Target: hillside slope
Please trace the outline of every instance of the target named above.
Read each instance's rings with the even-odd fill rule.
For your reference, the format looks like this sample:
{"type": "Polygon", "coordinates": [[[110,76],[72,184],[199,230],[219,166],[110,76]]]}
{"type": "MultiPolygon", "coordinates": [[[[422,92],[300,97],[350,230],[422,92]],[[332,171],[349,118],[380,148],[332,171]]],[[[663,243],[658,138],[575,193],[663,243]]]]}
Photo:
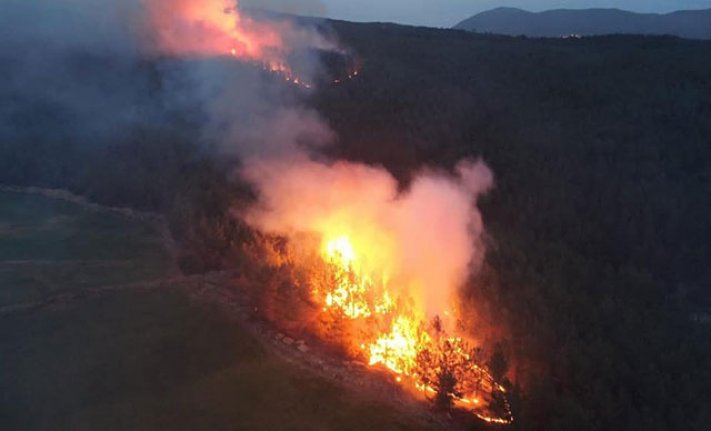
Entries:
{"type": "Polygon", "coordinates": [[[65,430],[254,430],[405,430],[436,431],[441,427],[424,425],[360,394],[350,393],[323,376],[311,373],[277,355],[215,303],[196,299],[195,293],[207,280],[174,277],[165,262],[169,257],[152,225],[108,212],[42,196],[0,191],[0,356],[2,363],[0,382],[0,428],[4,431],[65,430]]]}
{"type": "Polygon", "coordinates": [[[711,274],[704,262],[711,254],[711,207],[707,204],[711,189],[711,154],[707,139],[711,134],[711,42],[662,37],[611,36],[576,39],[525,39],[389,25],[336,23],[338,34],[364,58],[361,76],[344,86],[326,89],[318,98],[319,109],[338,133],[339,141],[331,151],[334,155],[386,166],[405,183],[420,169],[450,167],[463,157],[482,157],[495,173],[495,189],[481,204],[490,244],[484,274],[471,281],[465,294],[481,317],[494,326],[503,325],[512,335],[504,344],[525,396],[513,402],[519,430],[588,430],[709,429],[711,414],[698,403],[708,399],[703,385],[711,384],[709,327],[692,323],[689,309],[711,299],[711,274]]]}
{"type": "MultiPolygon", "coordinates": [[[[576,39],[526,39],[392,25],[332,22],[342,41],[356,52],[363,65],[358,78],[313,92],[309,101],[326,119],[339,139],[327,150],[330,156],[385,166],[405,185],[421,169],[450,169],[459,159],[481,157],[494,171],[496,187],[481,203],[489,246],[484,271],[464,289],[465,298],[501,337],[512,367],[511,378],[522,390],[511,395],[518,430],[706,430],[710,429],[711,343],[708,327],[690,319],[692,308],[711,302],[711,207],[707,204],[711,191],[711,42],[664,37],[611,36],[576,39]]],[[[57,107],[29,100],[11,121],[22,132],[0,141],[0,183],[63,186],[108,204],[165,211],[191,270],[198,271],[239,263],[239,250],[249,237],[232,216],[244,189],[220,169],[220,164],[198,152],[199,124],[176,121],[132,127],[109,145],[80,146],[57,107]]],[[[110,60],[99,56],[92,75],[110,82],[129,74],[138,82],[161,82],[160,65],[148,62],[118,75],[110,60]]]]}

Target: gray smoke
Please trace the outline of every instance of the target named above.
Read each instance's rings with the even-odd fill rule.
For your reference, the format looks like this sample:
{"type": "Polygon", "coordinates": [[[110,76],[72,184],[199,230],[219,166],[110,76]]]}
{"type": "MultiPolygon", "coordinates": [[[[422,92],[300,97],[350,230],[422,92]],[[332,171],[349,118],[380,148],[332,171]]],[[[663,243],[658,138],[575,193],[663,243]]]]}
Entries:
{"type": "MultiPolygon", "coordinates": [[[[264,72],[257,62],[248,63],[210,52],[200,57],[156,49],[159,29],[151,27],[148,14],[153,4],[166,4],[161,0],[5,0],[0,15],[0,123],[0,147],[25,139],[66,140],[101,145],[119,139],[137,128],[166,124],[181,115],[200,128],[201,144],[207,144],[221,152],[246,157],[263,154],[287,153],[308,143],[324,143],[330,139],[330,133],[314,111],[306,108],[300,100],[305,89],[292,88],[282,77],[264,72]]],[[[281,17],[275,27],[289,36],[289,59],[303,79],[312,79],[319,69],[318,60],[312,49],[335,46],[313,30],[303,28],[281,17]]],[[[166,22],[185,23],[176,7],[175,16],[164,16],[166,22]]],[[[251,6],[274,7],[278,2],[252,2],[251,6]]],[[[317,3],[304,2],[305,11],[317,3]]],[[[171,31],[181,31],[181,26],[174,26],[171,31]]]]}
{"type": "Polygon", "coordinates": [[[134,37],[129,22],[133,12],[129,2],[118,2],[110,0],[72,0],[59,2],[43,0],[5,0],[0,15],[0,98],[4,101],[0,106],[0,137],[4,141],[25,135],[38,133],[68,135],[78,139],[96,138],[117,133],[140,118],[145,118],[149,103],[145,96],[151,83],[141,71],[137,60],[140,47],[134,37]]]}

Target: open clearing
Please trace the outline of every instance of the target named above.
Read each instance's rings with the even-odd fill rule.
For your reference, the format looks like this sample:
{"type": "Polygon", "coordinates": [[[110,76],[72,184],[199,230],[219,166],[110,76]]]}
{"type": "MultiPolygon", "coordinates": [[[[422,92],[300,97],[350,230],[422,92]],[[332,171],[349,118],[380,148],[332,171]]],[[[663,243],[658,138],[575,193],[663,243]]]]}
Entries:
{"type": "Polygon", "coordinates": [[[174,268],[169,255],[164,248],[164,241],[156,223],[132,219],[113,212],[91,209],[59,199],[51,199],[40,195],[0,191],[0,307],[25,302],[38,302],[59,294],[84,289],[158,279],[163,277],[174,268]]]}
{"type": "Polygon", "coordinates": [[[47,197],[0,191],[0,306],[10,310],[0,314],[0,428],[6,430],[417,430],[423,428],[392,412],[389,408],[346,392],[328,381],[305,373],[265,350],[259,342],[211,305],[192,303],[183,290],[170,288],[109,290],[99,295],[75,296],[69,301],[48,300],[64,293],[171,278],[175,270],[158,229],[149,223],[47,197]],[[42,305],[11,311],[11,305],[30,302],[42,305]]]}

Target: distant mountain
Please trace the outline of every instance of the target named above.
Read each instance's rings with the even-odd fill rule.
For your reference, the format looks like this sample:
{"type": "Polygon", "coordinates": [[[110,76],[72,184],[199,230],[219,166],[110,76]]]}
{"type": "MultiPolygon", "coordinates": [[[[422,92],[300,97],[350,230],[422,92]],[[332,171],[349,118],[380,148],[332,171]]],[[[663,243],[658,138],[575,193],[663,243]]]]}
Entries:
{"type": "Polygon", "coordinates": [[[586,9],[580,10],[560,9],[534,13],[519,9],[502,7],[478,14],[456,25],[454,28],[482,33],[490,33],[510,35],[522,35],[534,37],[563,37],[573,35],[631,34],[656,35],[671,35],[694,39],[711,39],[711,9],[688,11],[681,11],[665,14],[644,14],[614,9],[586,9]]]}

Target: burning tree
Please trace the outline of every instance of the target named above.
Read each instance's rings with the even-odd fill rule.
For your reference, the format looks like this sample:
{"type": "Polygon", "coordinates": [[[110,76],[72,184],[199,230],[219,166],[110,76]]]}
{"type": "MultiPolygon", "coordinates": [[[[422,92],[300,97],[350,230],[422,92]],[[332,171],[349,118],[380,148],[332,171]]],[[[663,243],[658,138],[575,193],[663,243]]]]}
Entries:
{"type": "Polygon", "coordinates": [[[428,323],[415,304],[389,285],[387,277],[368,270],[357,249],[347,236],[338,236],[317,243],[312,237],[305,236],[289,244],[284,254],[295,269],[295,284],[308,297],[317,323],[313,330],[322,339],[335,347],[341,347],[347,355],[363,360],[371,366],[384,368],[393,373],[401,384],[410,384],[425,394],[439,411],[449,411],[456,408],[472,411],[480,418],[489,422],[510,423],[510,412],[500,407],[494,415],[493,403],[508,408],[507,404],[499,402],[505,398],[504,388],[498,383],[493,373],[502,374],[499,356],[491,356],[496,360],[487,364],[482,349],[475,347],[463,337],[451,335],[446,328],[459,328],[451,312],[446,313],[446,322],[437,316],[428,323]],[[494,369],[489,372],[488,365],[493,365],[494,369]]]}
{"type": "Polygon", "coordinates": [[[425,392],[434,393],[433,401],[437,409],[449,411],[455,404],[481,404],[479,394],[483,386],[487,374],[474,359],[481,357],[480,349],[474,349],[465,341],[461,338],[447,336],[443,329],[440,318],[436,316],[431,325],[435,340],[430,347],[418,353],[414,375],[418,381],[418,387],[425,392]]]}
{"type": "Polygon", "coordinates": [[[299,280],[296,284],[308,292],[313,311],[314,332],[330,343],[341,346],[353,359],[363,360],[370,366],[390,371],[398,383],[419,389],[441,409],[464,408],[488,422],[511,423],[510,415],[493,415],[489,406],[493,393],[504,394],[505,390],[488,371],[482,354],[467,341],[469,335],[459,327],[456,309],[458,290],[468,273],[484,256],[478,247],[482,223],[472,200],[490,185],[490,173],[482,164],[463,163],[455,176],[434,173],[415,180],[406,193],[401,193],[392,177],[378,168],[343,163],[329,166],[308,160],[297,164],[273,162],[251,166],[242,174],[257,186],[261,204],[245,216],[248,223],[262,230],[288,236],[299,280]],[[432,321],[429,316],[442,316],[432,321]]]}

